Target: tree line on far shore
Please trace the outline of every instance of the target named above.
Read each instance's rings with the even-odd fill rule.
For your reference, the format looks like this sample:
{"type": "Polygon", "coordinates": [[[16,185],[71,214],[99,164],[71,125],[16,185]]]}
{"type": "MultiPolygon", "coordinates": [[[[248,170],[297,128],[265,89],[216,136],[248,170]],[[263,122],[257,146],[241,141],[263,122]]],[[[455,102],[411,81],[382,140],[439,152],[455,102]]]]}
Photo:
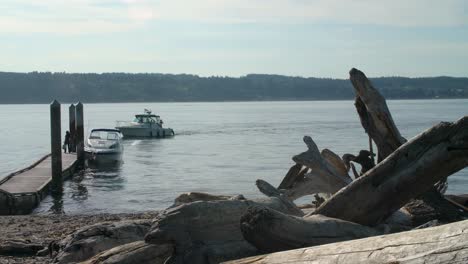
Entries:
{"type": "MultiPolygon", "coordinates": [[[[48,103],[53,99],[57,99],[63,102],[74,102],[79,100],[86,103],[99,102],[158,102],[189,101],[255,101],[278,100],[339,100],[355,98],[350,81],[343,79],[290,77],[278,75],[252,74],[240,77],[224,77],[220,76],[204,77],[186,74],[173,74],[143,73],[139,74],[123,73],[105,73],[101,74],[87,73],[38,72],[20,73],[0,72],[0,103],[48,103]]],[[[370,79],[386,99],[421,99],[444,98],[468,98],[468,78],[441,77],[408,78],[404,77],[381,77],[370,79]]]]}

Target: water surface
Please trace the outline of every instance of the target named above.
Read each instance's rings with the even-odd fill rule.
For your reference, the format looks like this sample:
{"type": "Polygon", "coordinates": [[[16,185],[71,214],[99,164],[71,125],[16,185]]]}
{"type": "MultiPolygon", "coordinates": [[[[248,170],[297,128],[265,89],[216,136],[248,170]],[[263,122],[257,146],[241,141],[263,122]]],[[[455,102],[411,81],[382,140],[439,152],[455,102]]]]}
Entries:
{"type": "MultiPolygon", "coordinates": [[[[310,134],[320,148],[328,148],[340,155],[347,153],[356,153],[361,149],[368,149],[368,139],[361,126],[352,101],[293,101],[287,102],[168,103],[85,104],[85,132],[92,128],[114,127],[116,120],[132,120],[134,115],[148,108],[161,115],[166,127],[172,127],[177,135],[170,139],[125,139],[124,165],[116,168],[89,168],[65,183],[65,191],[62,203],[57,205],[67,213],[127,212],[166,208],[179,193],[191,191],[197,191],[218,194],[243,194],[250,199],[261,196],[254,184],[255,180],[261,178],[277,186],[293,163],[291,157],[307,149],[301,138],[310,134]]],[[[0,128],[1,152],[0,175],[4,176],[13,171],[28,165],[50,151],[49,126],[49,105],[0,105],[0,128]]],[[[403,100],[387,101],[397,125],[404,137],[410,138],[441,121],[455,121],[468,113],[468,100],[403,100]]],[[[468,193],[468,169],[449,177],[449,193],[468,193]]],[[[47,197],[35,213],[48,213],[56,205],[51,197],[47,197]]],[[[68,106],[62,106],[63,132],[68,124],[68,106]]]]}

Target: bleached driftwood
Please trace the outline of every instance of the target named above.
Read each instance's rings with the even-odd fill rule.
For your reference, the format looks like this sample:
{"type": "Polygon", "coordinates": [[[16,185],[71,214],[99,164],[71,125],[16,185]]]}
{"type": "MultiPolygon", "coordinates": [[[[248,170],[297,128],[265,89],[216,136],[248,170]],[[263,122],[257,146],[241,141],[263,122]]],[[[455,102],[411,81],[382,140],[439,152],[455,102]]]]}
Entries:
{"type": "Polygon", "coordinates": [[[364,73],[354,68],[349,71],[350,79],[356,93],[355,105],[359,115],[363,128],[376,144],[378,149],[378,161],[380,162],[388,156],[406,141],[401,135],[394,122],[391,114],[386,103],[385,99],[372,84],[367,78],[364,73]]]}
{"type": "Polygon", "coordinates": [[[306,217],[298,217],[284,214],[276,211],[270,208],[258,207],[250,207],[248,211],[241,217],[241,228],[244,238],[257,248],[263,252],[273,252],[299,248],[361,238],[365,237],[374,236],[379,233],[374,229],[350,222],[318,215],[314,215],[306,217]]]}
{"type": "MultiPolygon", "coordinates": [[[[379,154],[378,161],[380,162],[407,141],[400,133],[394,123],[389,110],[383,97],[362,72],[353,68],[350,72],[350,79],[356,93],[356,108],[361,120],[362,125],[371,138],[376,142],[379,154]]],[[[457,221],[463,218],[464,216],[455,205],[448,203],[439,193],[443,193],[447,186],[447,176],[434,184],[434,188],[429,189],[409,205],[406,208],[414,214],[415,224],[430,220],[430,215],[443,222],[450,222],[457,221]],[[429,212],[420,210],[421,206],[430,209],[429,212]],[[421,205],[414,208],[415,203],[421,205]]],[[[364,158],[359,162],[363,165],[363,173],[368,169],[364,167],[373,167],[372,162],[368,163],[370,159],[364,158]]],[[[354,173],[354,166],[352,168],[354,173]]]]}
{"type": "Polygon", "coordinates": [[[445,225],[441,226],[367,238],[318,246],[287,251],[264,255],[256,256],[238,260],[226,262],[226,264],[269,264],[292,263],[331,263],[335,264],[356,263],[392,263],[407,264],[424,263],[429,264],[452,263],[468,263],[468,220],[445,225]]]}
{"type": "Polygon", "coordinates": [[[341,158],[330,150],[324,149],[321,154],[312,137],[306,136],[303,139],[308,148],[307,151],[293,157],[293,159],[297,164],[291,168],[280,186],[286,187],[284,189],[280,188],[284,196],[290,200],[295,200],[303,196],[319,193],[325,193],[332,194],[351,182],[352,180],[347,173],[345,166],[341,158]],[[299,172],[299,166],[306,166],[305,170],[303,169],[299,172]],[[310,172],[306,173],[309,168],[310,172]]]}
{"type": "Polygon", "coordinates": [[[270,208],[288,214],[293,214],[297,213],[295,210],[291,211],[290,205],[283,202],[283,200],[276,197],[254,200],[232,200],[195,202],[168,209],[155,219],[151,231],[145,236],[145,242],[153,244],[160,244],[175,243],[175,248],[174,261],[181,263],[218,263],[225,260],[249,256],[256,254],[257,250],[244,239],[240,230],[240,219],[249,206],[261,206],[270,208]]]}
{"type": "Polygon", "coordinates": [[[326,148],[321,151],[321,155],[326,162],[335,168],[336,173],[342,177],[351,179],[348,174],[348,171],[342,159],[336,154],[332,151],[326,148]]]}
{"type": "Polygon", "coordinates": [[[289,188],[293,186],[294,182],[296,182],[300,176],[300,173],[303,167],[301,164],[296,164],[291,167],[286,175],[278,187],[278,189],[285,189],[289,188]]]}
{"type": "Polygon", "coordinates": [[[314,172],[309,173],[305,174],[303,178],[295,183],[292,187],[283,191],[283,195],[292,201],[304,196],[314,194],[321,193],[332,194],[338,191],[348,185],[342,181],[336,181],[332,180],[324,174],[317,174],[314,172]]]}
{"type": "Polygon", "coordinates": [[[239,200],[246,199],[241,195],[230,196],[226,195],[215,195],[207,193],[197,192],[187,192],[189,193],[184,193],[175,198],[174,204],[170,207],[176,207],[183,204],[190,203],[197,201],[207,201],[226,200],[239,200]]]}
{"type": "Polygon", "coordinates": [[[436,182],[468,166],[468,115],[454,123],[443,122],[417,136],[399,148],[373,169],[341,190],[317,209],[316,213],[357,223],[371,226],[379,223],[412,199],[432,188],[436,182]],[[350,202],[360,205],[358,206],[350,206],[350,202]]]}
{"type": "Polygon", "coordinates": [[[303,216],[304,214],[294,203],[284,197],[283,196],[280,191],[267,182],[263,180],[260,179],[256,181],[256,185],[259,190],[264,194],[269,197],[275,197],[281,200],[284,205],[287,206],[289,211],[293,213],[290,213],[297,216],[303,216]]]}
{"type": "Polygon", "coordinates": [[[143,241],[138,241],[116,247],[103,252],[95,256],[88,260],[82,262],[79,264],[132,264],[136,263],[141,264],[164,264],[170,258],[173,253],[173,244],[164,244],[160,245],[148,244],[143,241]]]}

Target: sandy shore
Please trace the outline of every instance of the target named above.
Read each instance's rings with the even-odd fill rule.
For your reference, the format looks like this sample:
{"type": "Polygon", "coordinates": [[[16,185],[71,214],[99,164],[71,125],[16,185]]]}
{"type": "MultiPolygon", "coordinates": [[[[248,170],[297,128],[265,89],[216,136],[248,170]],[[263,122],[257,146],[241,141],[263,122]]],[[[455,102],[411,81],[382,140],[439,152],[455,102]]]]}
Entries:
{"type": "MultiPolygon", "coordinates": [[[[152,210],[152,212],[147,212],[131,214],[109,214],[87,215],[34,215],[12,216],[0,216],[0,225],[1,229],[0,236],[0,246],[10,241],[17,241],[32,244],[38,244],[47,247],[53,241],[57,241],[72,233],[81,227],[97,223],[123,220],[152,219],[159,213],[152,210]]],[[[52,259],[48,256],[44,256],[40,257],[36,256],[10,256],[0,255],[0,263],[49,263],[52,259]]]]}

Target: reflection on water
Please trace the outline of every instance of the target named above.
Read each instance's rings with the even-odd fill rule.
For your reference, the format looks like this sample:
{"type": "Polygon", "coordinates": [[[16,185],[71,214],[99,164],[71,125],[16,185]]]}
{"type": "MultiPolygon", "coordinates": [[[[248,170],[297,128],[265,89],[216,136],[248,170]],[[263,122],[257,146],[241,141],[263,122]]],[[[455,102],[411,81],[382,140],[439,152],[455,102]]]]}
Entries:
{"type": "Polygon", "coordinates": [[[61,193],[53,193],[50,195],[52,199],[52,205],[48,211],[49,212],[55,214],[62,214],[65,212],[63,206],[63,194],[61,193]]]}
{"type": "MultiPolygon", "coordinates": [[[[340,156],[346,153],[355,153],[368,147],[368,139],[363,130],[352,101],[302,102],[289,102],[178,103],[85,104],[85,131],[99,127],[114,127],[116,120],[124,120],[146,108],[151,108],[163,117],[167,126],[174,128],[176,136],[168,139],[132,139],[124,140],[123,164],[119,166],[90,167],[64,183],[63,198],[55,200],[49,195],[35,212],[42,213],[58,212],[73,213],[113,213],[163,209],[172,204],[175,197],[183,192],[196,191],[230,195],[242,194],[249,199],[263,196],[255,187],[255,179],[263,179],[277,186],[293,163],[291,157],[307,149],[302,141],[303,135],[311,135],[320,149],[329,148],[340,156]]],[[[49,105],[0,105],[0,120],[9,126],[0,126],[0,140],[2,147],[0,154],[0,175],[5,175],[18,168],[26,167],[50,150],[49,105]],[[30,133],[29,127],[34,127],[34,133],[30,133]]],[[[412,100],[388,101],[390,110],[399,129],[404,137],[410,138],[441,121],[454,121],[468,113],[468,99],[458,100],[412,100]]],[[[468,193],[468,168],[450,177],[448,193],[468,193]]],[[[62,124],[68,124],[68,108],[62,107],[62,124]]]]}
{"type": "Polygon", "coordinates": [[[119,191],[124,187],[125,179],[120,175],[122,163],[105,163],[99,164],[86,162],[86,169],[75,173],[71,179],[65,182],[64,189],[64,194],[55,194],[47,197],[41,205],[35,212],[38,213],[47,213],[62,214],[68,211],[73,211],[79,208],[84,204],[93,196],[93,192],[100,191],[108,192],[111,191],[119,191]],[[67,210],[64,210],[64,203],[67,206],[67,210]],[[89,190],[91,190],[91,196],[89,190]]]}

